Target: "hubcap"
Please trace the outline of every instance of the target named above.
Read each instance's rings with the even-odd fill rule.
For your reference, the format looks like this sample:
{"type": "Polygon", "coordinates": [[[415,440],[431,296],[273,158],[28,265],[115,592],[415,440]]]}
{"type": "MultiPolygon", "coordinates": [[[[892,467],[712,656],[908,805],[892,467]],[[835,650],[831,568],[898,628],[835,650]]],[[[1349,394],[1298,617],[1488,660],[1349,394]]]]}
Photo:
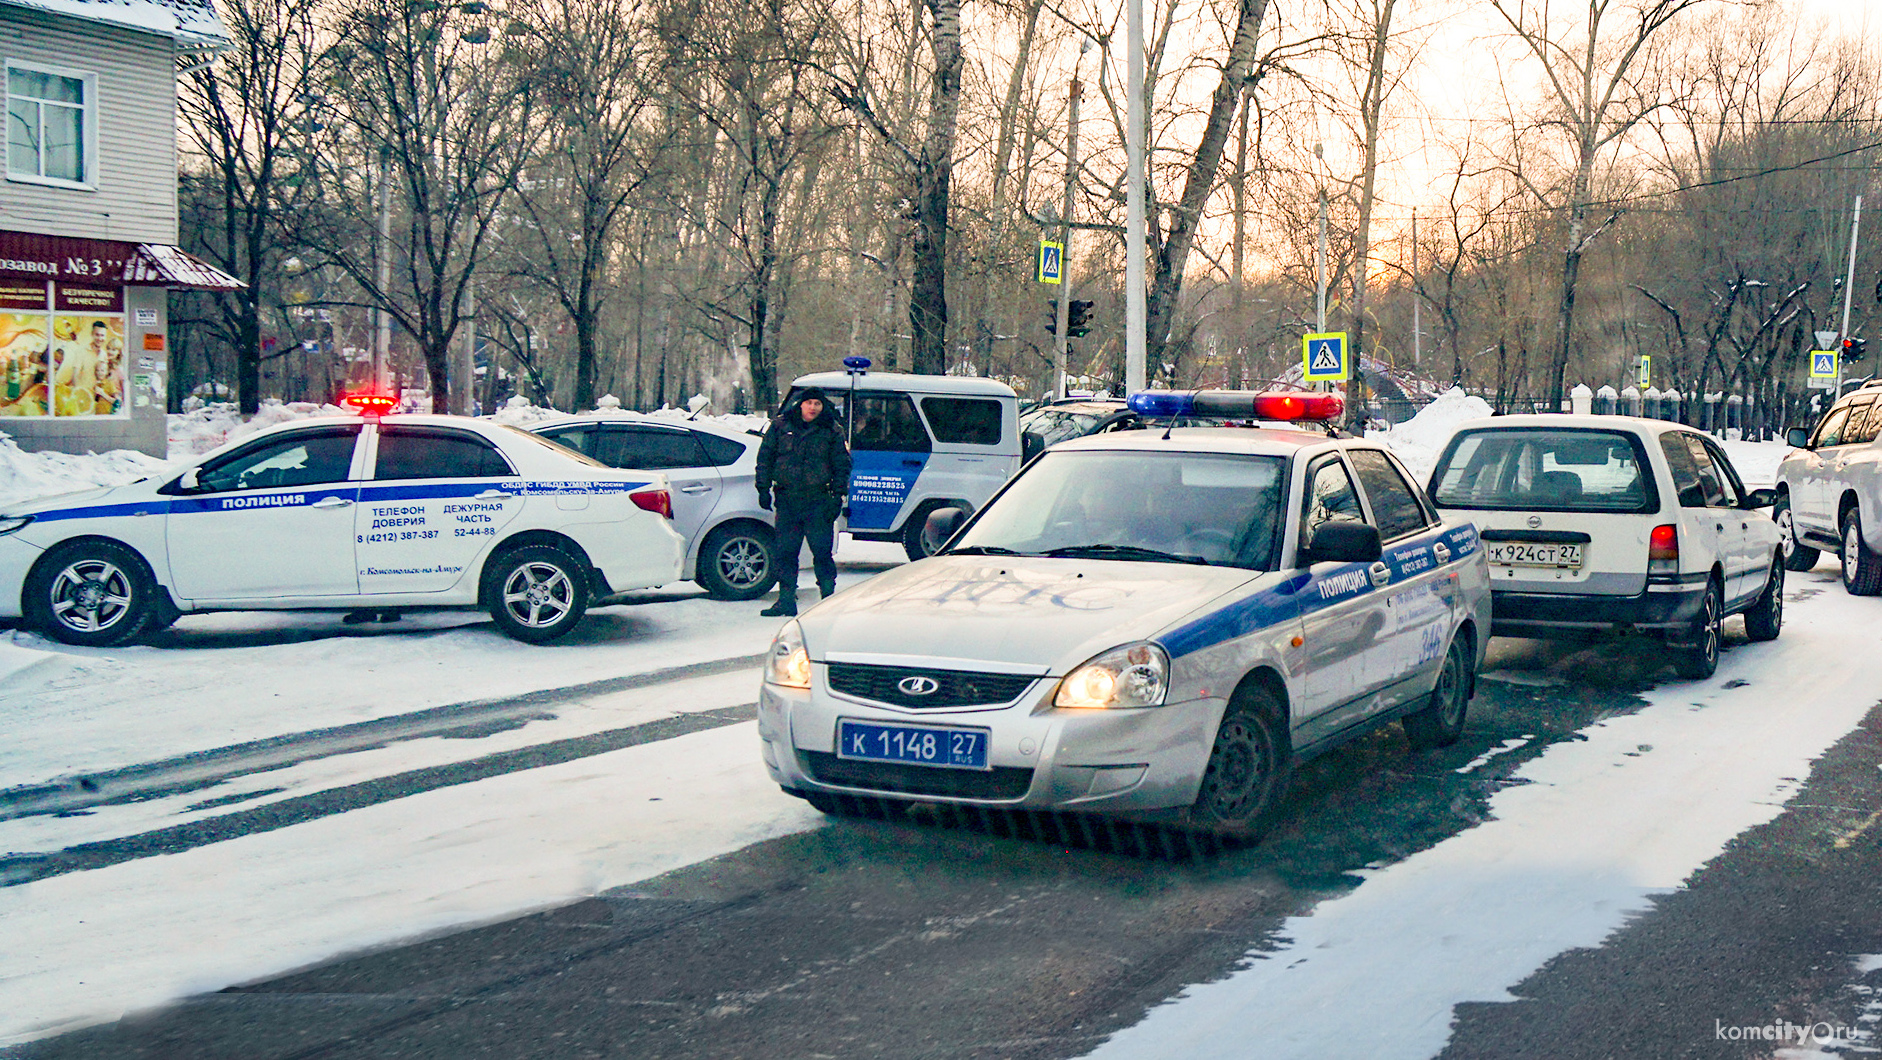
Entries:
{"type": "Polygon", "coordinates": [[[504,586],[503,601],[506,610],[514,620],[525,627],[540,628],[552,625],[568,614],[574,605],[574,583],[563,570],[550,563],[530,563],[519,567],[511,573],[504,586]]]}
{"type": "Polygon", "coordinates": [[[109,629],[122,621],[130,612],[132,592],[130,580],[123,570],[106,560],[88,559],[68,565],[53,581],[50,592],[51,608],[56,621],[75,632],[94,633],[109,629]]]}
{"type": "Polygon", "coordinates": [[[1797,546],[1794,534],[1794,522],[1791,510],[1787,507],[1779,510],[1777,514],[1776,520],[1780,533],[1780,545],[1783,556],[1787,559],[1793,555],[1797,546]]]}
{"type": "Polygon", "coordinates": [[[768,555],[762,544],[753,538],[742,537],[732,539],[719,551],[717,562],[720,575],[729,584],[738,588],[746,588],[761,582],[768,572],[768,555]]]}
{"type": "Polygon", "coordinates": [[[1845,580],[1852,582],[1860,559],[1861,540],[1856,522],[1852,519],[1845,527],[1841,558],[1845,580]]]}
{"type": "Polygon", "coordinates": [[[1718,654],[1720,628],[1719,607],[1717,593],[1708,592],[1705,601],[1703,644],[1704,656],[1710,660],[1718,654]]]}

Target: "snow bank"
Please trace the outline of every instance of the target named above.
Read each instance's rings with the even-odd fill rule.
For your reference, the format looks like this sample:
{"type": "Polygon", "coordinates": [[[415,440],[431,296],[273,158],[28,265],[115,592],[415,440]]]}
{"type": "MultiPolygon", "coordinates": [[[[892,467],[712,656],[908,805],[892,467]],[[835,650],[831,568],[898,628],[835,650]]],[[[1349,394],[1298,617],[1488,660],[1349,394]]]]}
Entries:
{"type": "Polygon", "coordinates": [[[232,402],[197,403],[193,399],[186,404],[186,412],[168,415],[167,434],[169,456],[175,459],[206,453],[228,442],[277,424],[308,417],[347,414],[347,410],[334,405],[309,402],[284,403],[271,399],[264,401],[255,417],[245,420],[232,402]]]}
{"type": "Polygon", "coordinates": [[[11,437],[0,433],[0,505],[97,487],[120,485],[164,472],[170,467],[169,463],[136,451],[113,450],[106,453],[77,455],[51,452],[28,452],[21,450],[11,437]]]}
{"type": "Polygon", "coordinates": [[[607,420],[650,420],[667,422],[706,421],[737,430],[762,431],[769,422],[768,417],[745,414],[694,414],[690,409],[665,406],[653,412],[645,413],[620,408],[618,402],[609,396],[601,399],[596,409],[574,413],[567,413],[534,405],[521,398],[514,398],[490,417],[497,422],[524,428],[547,419],[571,416],[607,420]]]}
{"type": "Polygon", "coordinates": [[[1382,431],[1369,432],[1369,436],[1384,441],[1422,482],[1428,476],[1439,454],[1459,424],[1467,420],[1491,416],[1494,409],[1481,398],[1467,394],[1460,388],[1453,388],[1440,395],[1410,419],[1382,431]]]}

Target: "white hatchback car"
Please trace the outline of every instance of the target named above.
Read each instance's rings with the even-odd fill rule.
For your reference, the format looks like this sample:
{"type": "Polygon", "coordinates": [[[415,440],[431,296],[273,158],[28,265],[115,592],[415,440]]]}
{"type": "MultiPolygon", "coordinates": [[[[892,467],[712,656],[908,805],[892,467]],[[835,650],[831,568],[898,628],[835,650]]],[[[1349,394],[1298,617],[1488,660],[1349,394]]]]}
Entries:
{"type": "Polygon", "coordinates": [[[1784,572],[1777,526],[1757,511],[1773,503],[1772,490],[1747,491],[1723,450],[1709,436],[1673,422],[1620,416],[1519,415],[1468,421],[1460,425],[1434,467],[1427,492],[1440,509],[1477,522],[1490,565],[1497,635],[1551,638],[1630,630],[1658,634],[1674,647],[1675,668],[1686,678],[1707,678],[1717,669],[1720,621],[1742,612],[1751,640],[1773,640],[1781,628],[1784,572]]]}
{"type": "Polygon", "coordinates": [[[755,462],[762,435],[703,421],[669,422],[640,417],[569,416],[530,424],[526,428],[612,467],[658,472],[667,478],[672,492],[674,527],[688,542],[682,578],[695,581],[714,598],[746,601],[762,595],[776,582],[771,512],[760,507],[755,486],[755,462]]]}
{"type": "Polygon", "coordinates": [[[580,621],[592,598],[678,581],[684,542],[672,528],[668,488],[661,476],[612,469],[525,431],[465,417],[415,416],[327,417],[279,425],[222,447],[171,476],[7,506],[0,514],[0,617],[18,617],[53,638],[79,645],[113,645],[168,625],[183,613],[224,610],[329,610],[390,612],[434,608],[487,608],[505,634],[537,643],[564,635],[580,621]]]}
{"type": "MultiPolygon", "coordinates": [[[[1169,823],[1245,838],[1258,835],[1283,791],[1291,764],[1398,719],[1415,749],[1458,740],[1488,636],[1488,578],[1473,528],[1432,510],[1392,456],[1375,444],[1294,430],[1182,429],[1110,433],[1069,440],[1041,454],[932,556],[874,577],[788,622],[772,646],[757,716],[764,763],[777,784],[830,812],[852,797],[996,807],[1090,811],[1169,823]]],[[[938,534],[963,513],[947,508],[932,517],[938,534]]]]}

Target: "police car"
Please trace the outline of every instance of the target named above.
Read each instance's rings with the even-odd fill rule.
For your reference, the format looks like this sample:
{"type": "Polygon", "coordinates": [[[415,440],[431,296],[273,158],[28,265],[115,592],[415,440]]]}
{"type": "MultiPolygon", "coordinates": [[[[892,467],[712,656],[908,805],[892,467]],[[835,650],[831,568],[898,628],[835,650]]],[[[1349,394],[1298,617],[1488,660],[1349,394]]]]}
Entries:
{"type": "Polygon", "coordinates": [[[80,645],[113,645],[169,625],[182,613],[222,610],[308,609],[387,612],[433,608],[487,608],[503,632],[530,643],[552,640],[576,626],[593,597],[678,581],[685,543],[671,527],[671,497],[661,476],[610,468],[536,435],[486,421],[430,415],[381,417],[387,402],[360,401],[369,415],[296,420],[233,442],[171,476],[16,505],[0,510],[0,617],[17,618],[57,640],[80,645]]]}
{"type": "MultiPolygon", "coordinates": [[[[781,629],[768,654],[758,714],[764,764],[781,787],[832,813],[850,797],[1111,813],[1244,838],[1259,835],[1294,762],[1397,719],[1415,748],[1444,746],[1458,739],[1491,626],[1488,572],[1473,525],[1440,517],[1395,458],[1376,444],[1297,429],[1180,428],[1110,433],[1066,441],[1041,455],[926,559],[889,571],[820,604],[781,629]]],[[[1341,410],[1338,395],[1213,393],[1205,402],[1263,420],[1332,420],[1341,410]]],[[[930,518],[939,538],[961,514],[943,510],[930,518]]]]}

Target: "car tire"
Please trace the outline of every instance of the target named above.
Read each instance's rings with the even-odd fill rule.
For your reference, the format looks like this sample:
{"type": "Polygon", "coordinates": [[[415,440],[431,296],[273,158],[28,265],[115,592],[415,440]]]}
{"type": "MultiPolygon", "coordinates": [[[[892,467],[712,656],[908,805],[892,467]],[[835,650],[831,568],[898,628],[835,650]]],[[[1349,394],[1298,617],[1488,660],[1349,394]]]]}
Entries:
{"type": "Polygon", "coordinates": [[[1752,607],[1745,614],[1745,626],[1748,638],[1755,642],[1763,642],[1777,639],[1781,631],[1783,612],[1783,595],[1786,565],[1775,556],[1766,587],[1752,607]]]}
{"type": "Polygon", "coordinates": [[[157,586],[149,567],[139,554],[124,546],[103,540],[75,542],[52,549],[34,566],[24,585],[24,617],[30,626],[54,640],[77,646],[102,647],[123,644],[143,633],[157,610],[157,586]]]}
{"type": "Polygon", "coordinates": [[[1428,706],[1404,717],[1401,723],[1411,749],[1415,751],[1433,750],[1455,744],[1462,735],[1474,684],[1475,653],[1461,630],[1448,648],[1428,706]]]}
{"type": "Polygon", "coordinates": [[[1265,834],[1289,784],[1291,766],[1279,719],[1286,717],[1285,708],[1265,689],[1255,688],[1241,692],[1231,702],[1218,729],[1196,800],[1188,812],[1188,823],[1197,829],[1231,840],[1254,842],[1265,834]]]}
{"type": "Polygon", "coordinates": [[[948,506],[949,502],[931,500],[922,503],[905,521],[901,534],[905,552],[911,562],[926,558],[930,554],[923,539],[926,522],[929,515],[941,507],[948,506]]]}
{"type": "Polygon", "coordinates": [[[1716,672],[1720,650],[1720,628],[1723,616],[1722,592],[1716,578],[1708,581],[1700,612],[1688,633],[1689,643],[1676,646],[1672,654],[1675,670],[1681,677],[1691,680],[1705,680],[1716,672]]]}
{"type": "Polygon", "coordinates": [[[709,533],[702,545],[696,563],[696,581],[715,599],[735,601],[751,600],[763,595],[775,583],[777,578],[772,536],[768,527],[755,523],[736,523],[717,527],[709,533]]]}
{"type": "Polygon", "coordinates": [[[545,643],[567,634],[581,621],[589,602],[588,573],[582,561],[549,545],[526,545],[493,557],[485,569],[485,598],[496,625],[510,637],[528,643],[545,643]]]}
{"type": "Polygon", "coordinates": [[[1791,571],[1807,571],[1813,569],[1820,557],[1820,550],[1803,544],[1797,539],[1793,514],[1788,493],[1779,493],[1774,503],[1773,518],[1779,529],[1784,568],[1791,571]]]}
{"type": "Polygon", "coordinates": [[[1842,545],[1839,551],[1843,584],[1851,595],[1874,596],[1882,593],[1882,556],[1868,549],[1863,542],[1859,510],[1852,507],[1843,517],[1841,529],[1842,545]]]}

